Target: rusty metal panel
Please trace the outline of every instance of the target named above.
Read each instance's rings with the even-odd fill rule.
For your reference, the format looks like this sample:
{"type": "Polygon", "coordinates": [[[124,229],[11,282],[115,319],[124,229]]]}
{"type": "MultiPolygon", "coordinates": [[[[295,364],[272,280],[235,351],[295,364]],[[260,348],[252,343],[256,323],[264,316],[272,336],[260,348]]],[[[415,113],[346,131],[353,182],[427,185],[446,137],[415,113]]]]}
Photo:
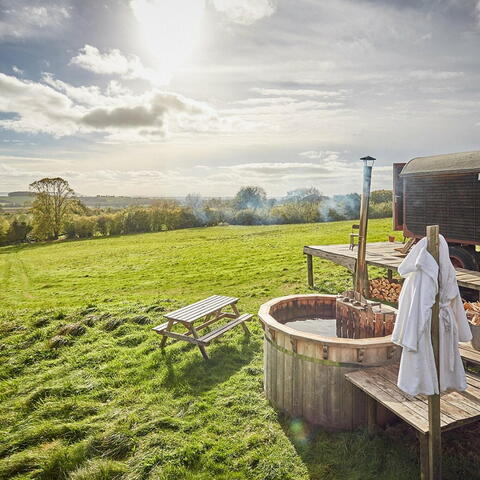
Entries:
{"type": "Polygon", "coordinates": [[[426,225],[438,224],[440,228],[440,233],[452,241],[464,241],[468,243],[480,243],[480,185],[477,174],[449,175],[434,175],[405,177],[405,227],[416,236],[425,236],[426,225]]]}
{"type": "Polygon", "coordinates": [[[394,163],[393,166],[393,226],[394,230],[403,230],[403,225],[404,221],[403,214],[404,207],[403,196],[403,183],[404,181],[400,174],[402,170],[406,163],[394,163]]]}

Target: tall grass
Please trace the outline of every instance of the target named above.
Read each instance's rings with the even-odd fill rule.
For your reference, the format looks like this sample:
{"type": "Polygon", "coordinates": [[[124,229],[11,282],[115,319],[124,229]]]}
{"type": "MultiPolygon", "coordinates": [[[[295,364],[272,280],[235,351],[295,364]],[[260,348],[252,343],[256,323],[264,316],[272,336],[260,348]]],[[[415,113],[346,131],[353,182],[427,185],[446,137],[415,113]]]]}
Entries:
{"type": "MultiPolygon", "coordinates": [[[[244,479],[261,480],[418,479],[417,442],[413,431],[402,423],[371,439],[364,432],[338,433],[310,429],[304,422],[283,417],[270,406],[263,395],[262,332],[258,323],[251,324],[252,335],[248,338],[237,328],[209,346],[210,361],[204,362],[198,349],[184,343],[171,343],[163,352],[151,327],[162,322],[162,313],[214,293],[240,296],[240,310],[256,313],[260,304],[275,296],[308,291],[302,245],[347,242],[351,221],[331,224],[270,227],[221,227],[0,249],[0,308],[0,479],[136,480],[141,479],[218,480],[244,479]]],[[[444,435],[445,479],[478,478],[478,429],[471,427],[444,435]]],[[[316,261],[316,282],[320,290],[335,294],[351,284],[347,271],[328,262],[316,261]]],[[[370,240],[384,240],[390,232],[390,220],[371,221],[370,240]]]]}

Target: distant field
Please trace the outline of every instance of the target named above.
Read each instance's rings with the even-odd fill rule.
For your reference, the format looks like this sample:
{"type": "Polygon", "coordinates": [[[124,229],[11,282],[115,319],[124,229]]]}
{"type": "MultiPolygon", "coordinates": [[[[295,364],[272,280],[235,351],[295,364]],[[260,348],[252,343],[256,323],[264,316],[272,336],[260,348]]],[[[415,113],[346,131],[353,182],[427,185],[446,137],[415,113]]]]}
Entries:
{"type": "MultiPolygon", "coordinates": [[[[417,444],[413,432],[401,423],[371,440],[363,432],[347,433],[310,432],[301,422],[292,423],[278,415],[262,394],[262,337],[259,325],[253,323],[251,339],[245,339],[240,328],[234,330],[208,348],[212,360],[204,362],[198,350],[184,344],[170,345],[163,353],[158,347],[159,339],[150,328],[161,321],[162,312],[215,293],[240,296],[240,311],[257,313],[259,305],[271,297],[307,291],[303,244],[347,243],[352,221],[311,225],[205,228],[50,244],[0,248],[0,479],[64,479],[83,480],[120,479],[271,480],[404,479],[418,478],[417,444]]],[[[477,431],[464,429],[445,435],[445,479],[480,478],[476,453],[468,448],[477,431]]],[[[325,261],[316,261],[316,283],[321,292],[336,293],[350,286],[351,279],[346,270],[325,261]]],[[[371,221],[369,241],[384,241],[391,230],[391,220],[371,221]]]]}

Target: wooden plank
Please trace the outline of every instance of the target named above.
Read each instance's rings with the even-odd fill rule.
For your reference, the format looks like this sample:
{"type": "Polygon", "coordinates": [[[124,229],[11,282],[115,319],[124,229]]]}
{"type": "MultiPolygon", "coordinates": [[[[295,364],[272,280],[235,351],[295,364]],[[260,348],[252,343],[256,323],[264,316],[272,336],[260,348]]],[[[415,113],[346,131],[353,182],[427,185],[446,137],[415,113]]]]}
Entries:
{"type": "MultiPolygon", "coordinates": [[[[383,384],[390,391],[392,396],[403,402],[408,403],[409,408],[415,408],[417,414],[423,417],[428,422],[428,404],[427,397],[420,395],[413,397],[400,390],[396,384],[398,375],[396,374],[393,378],[388,374],[392,370],[388,368],[379,368],[375,373],[375,380],[380,383],[384,380],[389,383],[383,384]]],[[[442,410],[441,415],[441,419],[442,425],[447,425],[456,420],[446,412],[442,410]]]]}
{"type": "MultiPolygon", "coordinates": [[[[284,366],[283,364],[284,372],[284,388],[283,403],[285,411],[290,412],[292,411],[293,401],[293,356],[289,354],[284,354],[284,366]]],[[[285,344],[285,348],[290,351],[291,345],[285,344]]],[[[290,341],[288,335],[286,338],[286,342],[290,341]]]]}
{"type": "Polygon", "coordinates": [[[476,350],[472,347],[470,343],[460,343],[459,345],[461,357],[468,362],[478,365],[480,365],[480,352],[476,350]]]}
{"type": "Polygon", "coordinates": [[[176,310],[170,312],[165,315],[174,315],[183,313],[201,306],[209,304],[216,301],[221,296],[217,295],[213,295],[209,297],[193,303],[180,308],[176,310]]]}
{"type": "Polygon", "coordinates": [[[370,375],[366,371],[361,370],[344,375],[347,379],[383,405],[422,433],[428,433],[428,420],[423,416],[415,408],[411,408],[411,406],[402,395],[398,396],[392,395],[391,389],[383,387],[375,381],[378,379],[372,379],[370,375]]]}
{"type": "MultiPolygon", "coordinates": [[[[315,384],[314,380],[315,366],[313,361],[303,360],[303,414],[307,420],[313,423],[315,416],[315,384]]],[[[315,357],[315,345],[311,342],[304,342],[304,347],[302,354],[308,357],[315,357]]]]}
{"type": "MultiPolygon", "coordinates": [[[[348,380],[397,415],[402,418],[419,431],[426,434],[429,430],[428,421],[428,401],[427,396],[422,395],[411,397],[400,390],[396,385],[398,366],[386,366],[367,370],[357,371],[344,375],[348,380]]],[[[442,430],[450,430],[471,423],[480,419],[480,380],[472,375],[467,374],[468,389],[463,392],[449,392],[441,395],[441,408],[440,417],[442,430]]]]}
{"type": "Polygon", "coordinates": [[[175,332],[168,331],[164,331],[162,334],[166,337],[168,337],[173,338],[179,340],[183,340],[196,345],[200,345],[203,343],[194,338],[190,336],[189,336],[175,332]]]}
{"type": "Polygon", "coordinates": [[[217,312],[226,306],[231,305],[232,301],[217,299],[216,300],[212,300],[207,304],[189,310],[173,316],[169,314],[164,316],[168,318],[172,318],[181,321],[185,322],[186,321],[191,322],[211,313],[217,312]]]}
{"type": "MultiPolygon", "coordinates": [[[[328,381],[328,367],[327,367],[320,363],[315,363],[313,368],[314,370],[314,386],[313,386],[315,394],[315,423],[323,425],[328,421],[328,414],[327,410],[329,402],[328,395],[329,386],[328,381]]],[[[315,347],[316,352],[315,357],[319,359],[323,359],[323,344],[318,343],[315,347]]]]}
{"type": "MultiPolygon", "coordinates": [[[[392,388],[397,388],[401,393],[401,390],[396,386],[398,375],[398,370],[397,366],[390,365],[380,369],[379,368],[378,373],[392,383],[392,388]]],[[[442,427],[445,427],[457,420],[454,413],[454,409],[442,408],[446,405],[442,401],[441,416],[440,414],[442,427]]],[[[418,395],[414,397],[404,394],[410,402],[415,403],[418,407],[423,409],[426,414],[426,418],[428,419],[428,397],[424,395],[418,395]]],[[[446,400],[446,401],[448,405],[448,400],[446,400]]]]}
{"type": "Polygon", "coordinates": [[[377,428],[377,403],[375,399],[368,395],[367,404],[367,427],[369,435],[375,435],[377,428]]]}
{"type": "MultiPolygon", "coordinates": [[[[469,417],[470,415],[467,410],[460,407],[452,398],[449,393],[447,394],[443,394],[441,398],[441,413],[442,427],[445,428],[457,421],[462,420],[469,417]]],[[[393,366],[388,366],[378,370],[378,374],[382,376],[390,382],[392,383],[392,388],[399,388],[396,386],[398,375],[398,369],[393,366]]],[[[415,397],[408,397],[413,399],[420,407],[422,402],[424,406],[420,408],[428,409],[428,397],[424,395],[418,395],[415,397]]]]}
{"type": "Polygon", "coordinates": [[[168,327],[169,323],[170,322],[166,322],[162,324],[152,328],[155,331],[160,334],[168,327]]]}
{"type": "Polygon", "coordinates": [[[323,258],[331,261],[345,267],[353,273],[355,269],[355,264],[356,262],[355,257],[351,257],[343,255],[343,253],[339,253],[324,251],[323,250],[322,255],[319,255],[317,250],[313,250],[317,247],[310,247],[304,246],[304,253],[323,258]]]}
{"type": "Polygon", "coordinates": [[[203,336],[198,338],[199,342],[205,344],[209,344],[213,340],[221,336],[236,326],[252,318],[252,314],[244,314],[239,317],[220,327],[208,333],[203,336]]]}
{"type": "Polygon", "coordinates": [[[239,299],[234,297],[227,297],[215,295],[198,302],[196,302],[187,306],[164,315],[166,318],[180,321],[189,322],[193,321],[206,315],[217,311],[226,306],[236,303],[239,299]]]}
{"type": "Polygon", "coordinates": [[[301,417],[303,414],[303,393],[302,389],[303,377],[303,367],[304,361],[296,355],[293,359],[293,378],[292,401],[292,413],[294,417],[301,417]]]}
{"type": "Polygon", "coordinates": [[[264,338],[263,345],[263,364],[264,378],[263,376],[264,382],[264,393],[267,399],[271,397],[270,380],[270,376],[271,374],[269,368],[270,363],[271,365],[270,352],[270,342],[264,338]]]}
{"type": "MultiPolygon", "coordinates": [[[[283,411],[284,389],[284,357],[285,353],[279,349],[275,349],[276,351],[276,377],[274,380],[276,383],[276,405],[283,411]]],[[[282,332],[277,332],[276,338],[276,342],[278,346],[283,348],[284,346],[287,335],[282,332]]]]}

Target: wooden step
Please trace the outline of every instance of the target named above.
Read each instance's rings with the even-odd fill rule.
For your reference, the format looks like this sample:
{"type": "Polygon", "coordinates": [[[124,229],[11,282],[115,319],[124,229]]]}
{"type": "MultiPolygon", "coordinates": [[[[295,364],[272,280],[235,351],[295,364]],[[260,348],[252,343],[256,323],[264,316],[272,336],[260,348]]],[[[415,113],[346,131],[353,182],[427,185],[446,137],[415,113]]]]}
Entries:
{"type": "Polygon", "coordinates": [[[228,331],[236,326],[241,324],[252,319],[252,314],[242,314],[240,317],[236,318],[228,323],[208,333],[197,339],[201,342],[207,346],[212,340],[221,336],[228,331]]]}

